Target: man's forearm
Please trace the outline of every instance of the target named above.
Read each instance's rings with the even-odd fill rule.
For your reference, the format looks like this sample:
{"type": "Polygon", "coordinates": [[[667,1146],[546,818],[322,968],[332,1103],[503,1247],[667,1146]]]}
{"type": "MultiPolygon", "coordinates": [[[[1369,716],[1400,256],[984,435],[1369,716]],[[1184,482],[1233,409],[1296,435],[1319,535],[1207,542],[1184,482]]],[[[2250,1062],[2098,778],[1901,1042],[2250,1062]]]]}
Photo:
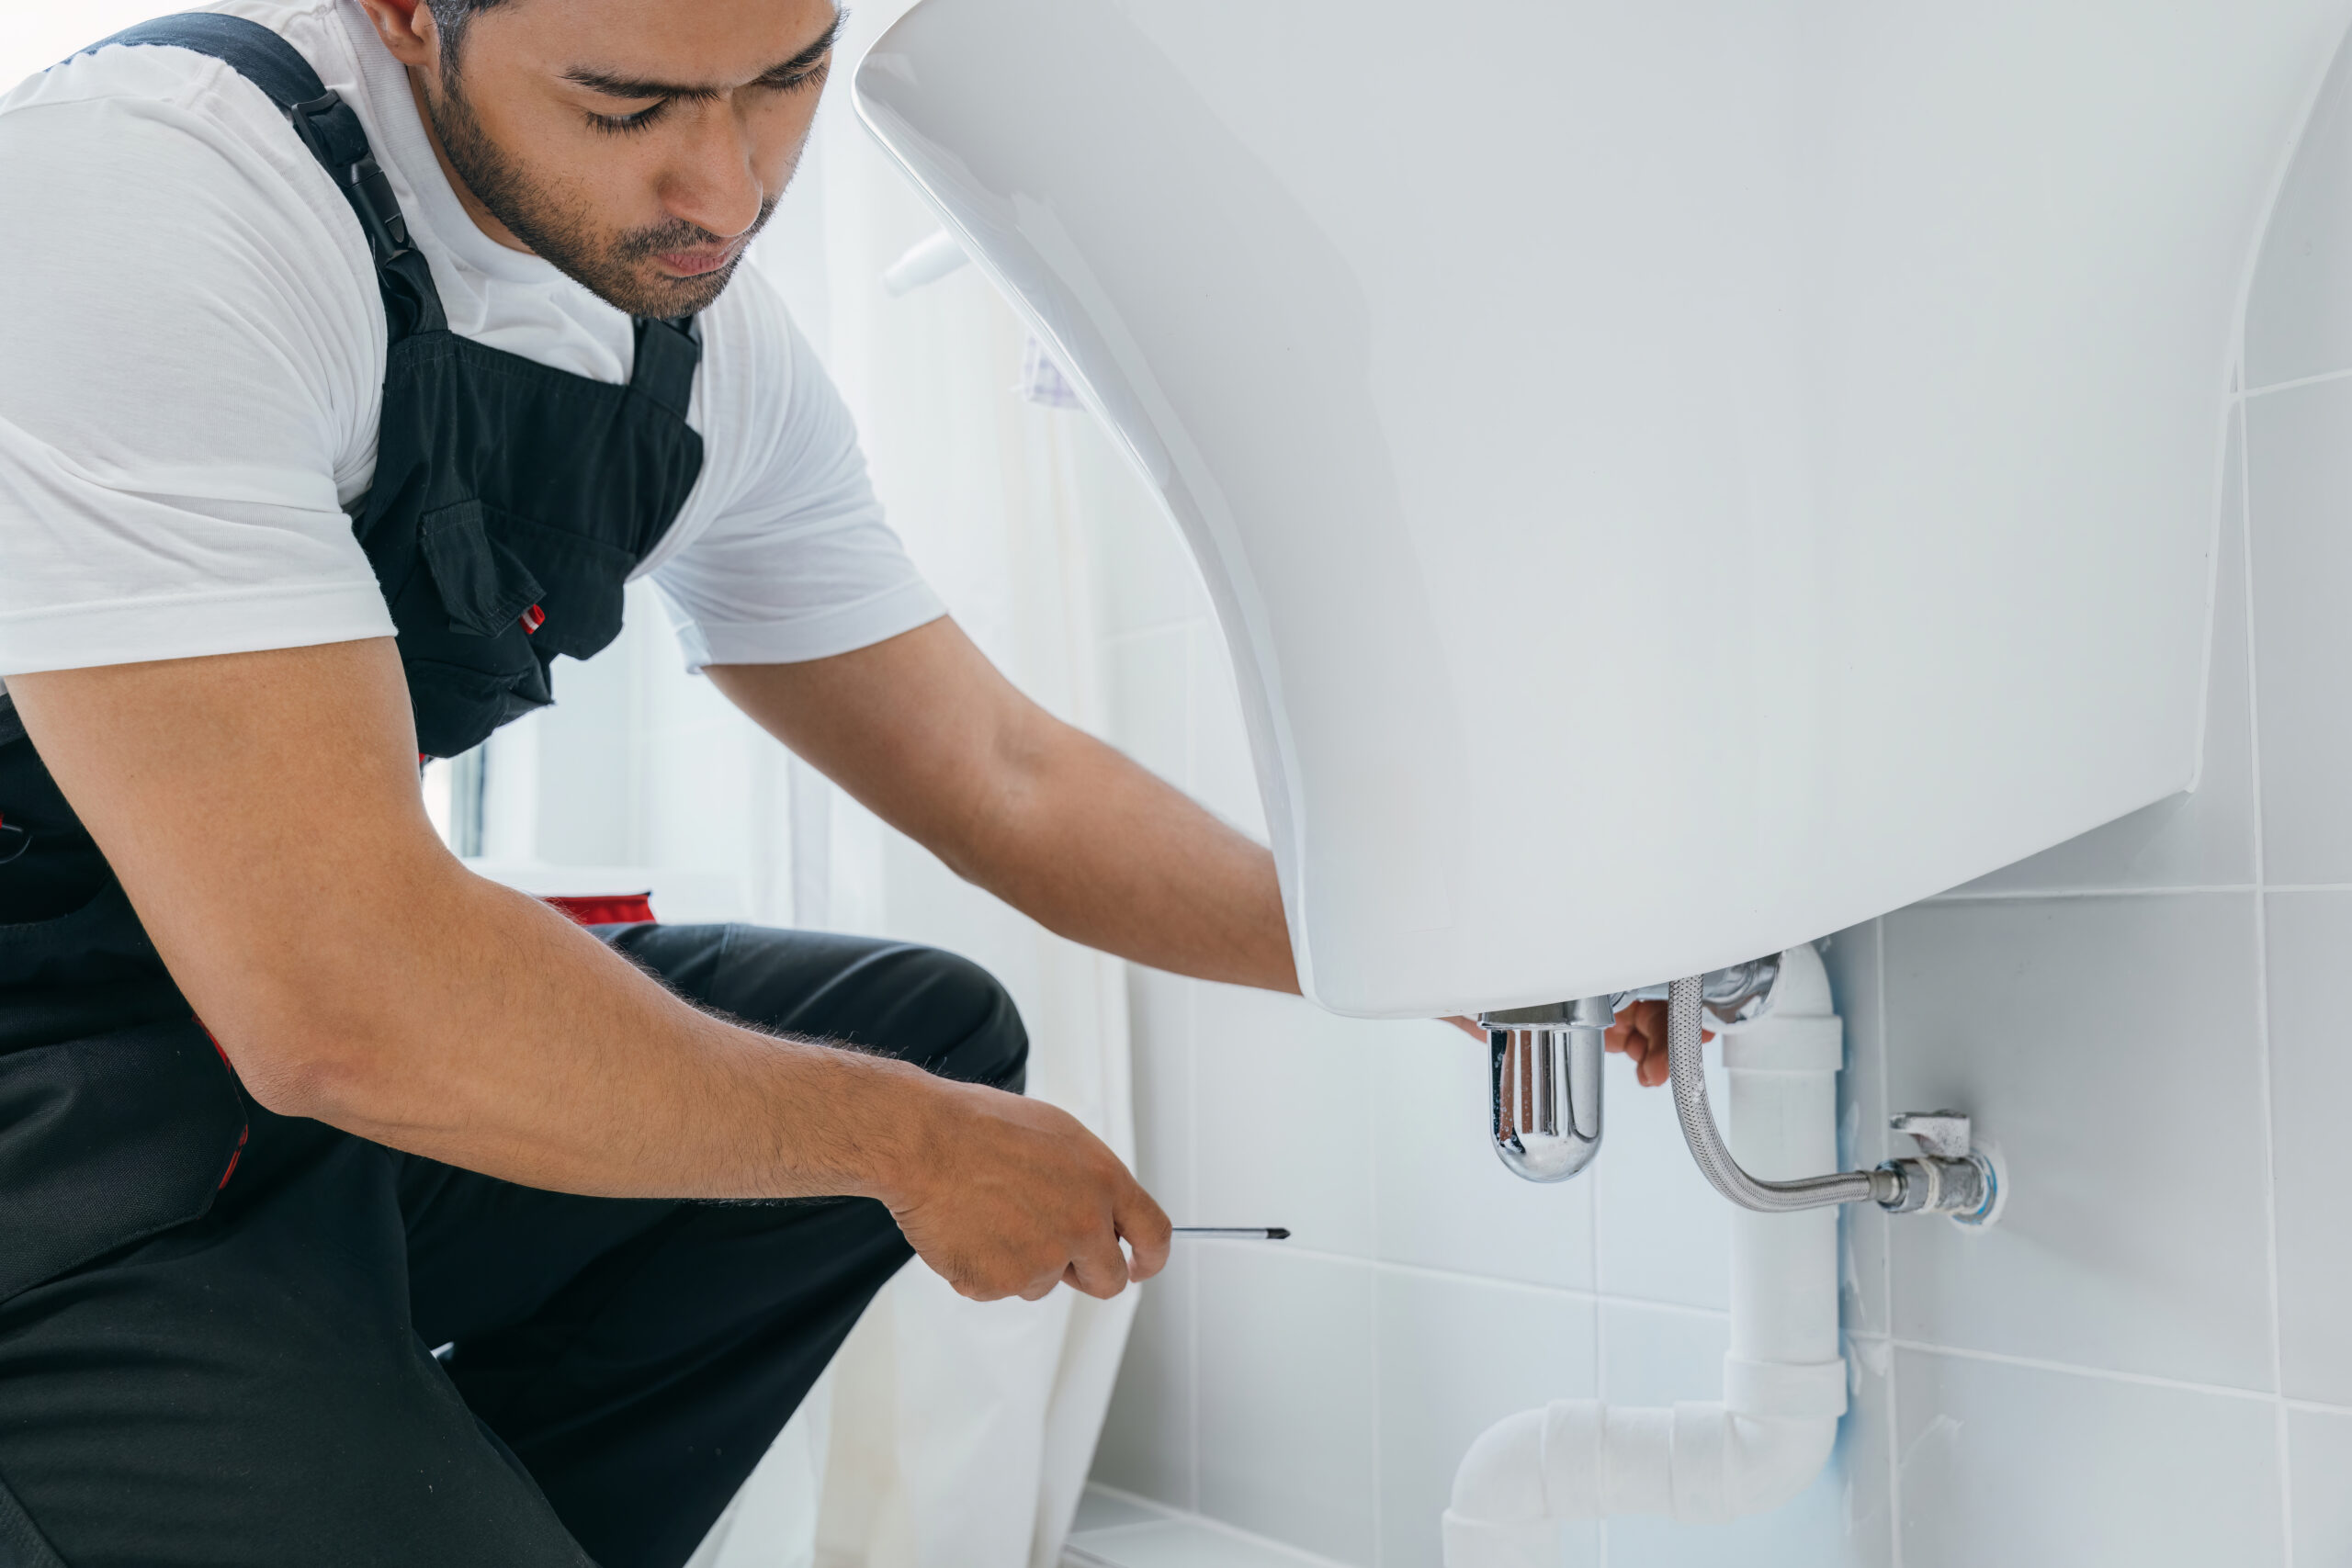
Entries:
{"type": "Polygon", "coordinates": [[[1046,717],[1052,728],[1027,759],[994,830],[978,836],[955,863],[958,871],[1064,936],[1156,968],[1203,978],[1295,993],[1298,987],[1273,860],[1271,852],[1109,746],[1046,717]]]}
{"type": "Polygon", "coordinates": [[[711,666],[707,673],[738,706],[889,822],[941,856],[953,869],[1065,936],[1124,957],[1187,976],[1293,992],[1298,987],[1272,855],[1113,749],[1052,717],[1009,683],[948,619],[848,654],[796,664],[711,666]]]}
{"type": "MultiPolygon", "coordinates": [[[[290,1005],[254,1007],[249,993],[227,995],[209,1019],[255,1095],[280,1111],[314,1117],[389,1145],[531,1186],[595,1195],[738,1199],[847,1193],[892,1200],[919,1163],[908,1142],[933,1110],[934,1080],[896,1061],[762,1034],[695,1010],[542,903],[449,865],[430,876],[437,885],[390,930],[380,926],[329,975],[313,974],[290,1005]]],[[[339,945],[311,937],[300,950],[318,956],[339,945]]]]}

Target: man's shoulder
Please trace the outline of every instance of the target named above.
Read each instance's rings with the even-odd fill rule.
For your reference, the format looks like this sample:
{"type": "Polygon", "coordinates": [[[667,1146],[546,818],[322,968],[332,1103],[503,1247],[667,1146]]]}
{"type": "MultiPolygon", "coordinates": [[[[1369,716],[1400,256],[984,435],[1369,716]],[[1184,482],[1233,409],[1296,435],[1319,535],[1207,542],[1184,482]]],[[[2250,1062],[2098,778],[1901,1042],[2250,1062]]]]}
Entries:
{"type": "MultiPolygon", "coordinates": [[[[316,166],[269,98],[226,62],[192,50],[162,46],[113,45],[76,52],[0,94],[0,137],[11,145],[109,166],[119,182],[115,188],[135,190],[195,177],[207,185],[232,186],[265,167],[284,177],[316,166]]],[[[330,48],[339,32],[331,0],[230,0],[189,8],[243,16],[274,28],[309,59],[330,48]]]]}
{"type": "MultiPolygon", "coordinates": [[[[103,39],[94,37],[74,53],[29,76],[0,96],[0,116],[73,104],[108,104],[176,108],[195,114],[241,107],[244,95],[221,92],[222,76],[235,77],[232,68],[192,49],[120,44],[96,48],[103,39]]],[[[334,0],[217,0],[176,7],[175,12],[202,12],[235,16],[269,27],[316,64],[315,57],[335,35],[334,0]]],[[[257,90],[250,96],[268,107],[257,90]]]]}
{"type": "Polygon", "coordinates": [[[0,96],[0,187],[20,231],[81,234],[128,230],[125,237],[156,237],[119,257],[145,285],[158,267],[202,285],[206,254],[224,246],[249,257],[256,243],[285,263],[286,280],[344,293],[373,280],[363,240],[340,195],[266,96],[221,62],[181,49],[118,46],[70,57],[0,96]]]}

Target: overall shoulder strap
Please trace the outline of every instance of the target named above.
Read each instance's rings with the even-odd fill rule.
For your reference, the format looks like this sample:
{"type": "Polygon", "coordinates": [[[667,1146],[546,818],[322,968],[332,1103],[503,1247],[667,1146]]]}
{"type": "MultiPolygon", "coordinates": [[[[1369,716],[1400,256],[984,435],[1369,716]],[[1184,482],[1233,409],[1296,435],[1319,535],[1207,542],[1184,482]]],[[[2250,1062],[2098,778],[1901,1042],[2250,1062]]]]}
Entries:
{"type": "Polygon", "coordinates": [[[651,400],[683,421],[688,414],[693,382],[701,355],[698,326],[693,315],[676,318],[635,317],[635,355],[630,384],[632,390],[651,400]]]}
{"type": "Polygon", "coordinates": [[[80,51],[85,53],[118,45],[176,47],[218,59],[251,82],[275,103],[350,204],[362,227],[379,274],[392,342],[415,331],[438,330],[447,323],[426,263],[412,243],[389,181],[375,159],[357,115],[338,96],[326,88],[309,62],[277,32],[246,18],[213,13],[187,13],[162,17],[135,25],[80,51]]]}

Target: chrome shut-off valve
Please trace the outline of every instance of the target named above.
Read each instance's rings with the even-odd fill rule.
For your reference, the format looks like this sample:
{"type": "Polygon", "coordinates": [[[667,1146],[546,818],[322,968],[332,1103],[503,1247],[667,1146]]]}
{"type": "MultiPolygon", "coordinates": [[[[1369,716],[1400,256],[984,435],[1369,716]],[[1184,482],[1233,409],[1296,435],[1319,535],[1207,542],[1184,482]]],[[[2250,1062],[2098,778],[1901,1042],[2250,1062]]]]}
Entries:
{"type": "Polygon", "coordinates": [[[2000,1192],[1997,1171],[1991,1157],[1974,1145],[1972,1119],[1963,1112],[1946,1111],[1899,1113],[1891,1118],[1891,1130],[1910,1135],[1918,1145],[1918,1156],[1890,1159],[1876,1168],[1873,1199],[1889,1213],[1941,1213],[1968,1226],[1987,1224],[1996,1213],[2000,1192]]]}

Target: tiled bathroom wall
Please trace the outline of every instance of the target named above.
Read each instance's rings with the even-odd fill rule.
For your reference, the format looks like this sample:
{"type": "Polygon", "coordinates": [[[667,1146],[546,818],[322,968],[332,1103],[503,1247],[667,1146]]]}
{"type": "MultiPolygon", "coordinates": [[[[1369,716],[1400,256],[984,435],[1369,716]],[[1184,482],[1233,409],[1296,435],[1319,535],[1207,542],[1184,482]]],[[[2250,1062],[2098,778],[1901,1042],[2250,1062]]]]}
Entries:
{"type": "MultiPolygon", "coordinates": [[[[2332,85],[2281,199],[2250,299],[2242,373],[2223,446],[2206,761],[2200,788],[1943,896],[1829,938],[1826,952],[1848,1034],[1845,1133],[1855,1160],[1884,1158],[1888,1111],[1953,1105],[1971,1109],[2008,1165],[2012,1201],[1995,1229],[1848,1212],[1843,1281],[1854,1406],[1822,1481],[1781,1514],[1718,1529],[1627,1519],[1571,1533],[1564,1563],[1813,1568],[2352,1564],[2352,1224],[2337,1179],[2352,1097],[2352,91],[2332,85]]],[[[1484,1048],[1442,1025],[1340,1021],[1298,1003],[1137,971],[1133,988],[1143,1174],[1182,1222],[1292,1225],[1290,1245],[1194,1244],[1147,1294],[1094,1474],[1102,1486],[1202,1514],[1340,1564],[1432,1568],[1453,1463],[1475,1433],[1508,1411],[1564,1395],[1648,1403],[1718,1396],[1724,1336],[1726,1210],[1691,1168],[1665,1100],[1611,1065],[1608,1145],[1591,1176],[1557,1189],[1513,1180],[1482,1145],[1484,1048]]],[[[1186,556],[1103,449],[1088,483],[1102,513],[1118,739],[1138,757],[1253,831],[1261,822],[1222,646],[1186,556]]]]}

